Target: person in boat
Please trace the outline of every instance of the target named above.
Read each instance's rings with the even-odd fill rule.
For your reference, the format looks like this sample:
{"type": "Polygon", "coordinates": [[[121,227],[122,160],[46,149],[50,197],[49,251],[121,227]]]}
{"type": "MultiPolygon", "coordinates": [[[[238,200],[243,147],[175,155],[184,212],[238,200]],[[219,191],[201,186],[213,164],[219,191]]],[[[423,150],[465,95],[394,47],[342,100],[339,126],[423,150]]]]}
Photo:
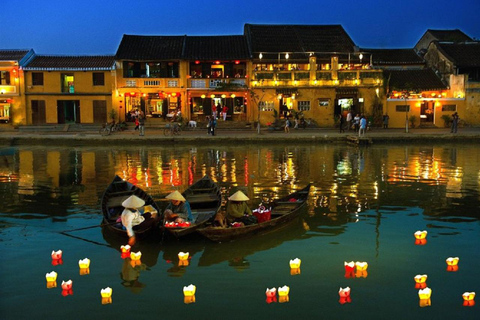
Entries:
{"type": "Polygon", "coordinates": [[[228,198],[226,209],[226,219],[229,224],[236,222],[240,222],[246,225],[252,224],[257,222],[256,218],[253,214],[251,209],[248,207],[247,202],[249,199],[242,191],[238,191],[228,198]]]}
{"type": "Polygon", "coordinates": [[[164,212],[164,217],[165,221],[180,223],[189,222],[193,222],[193,217],[190,205],[187,200],[183,197],[181,193],[177,191],[175,191],[166,196],[166,200],[167,199],[171,200],[167,206],[164,212]]]}
{"type": "Polygon", "coordinates": [[[133,227],[140,225],[144,225],[146,228],[148,224],[154,223],[154,218],[150,212],[147,212],[142,215],[138,209],[145,205],[145,201],[138,197],[133,195],[128,198],[122,202],[122,206],[125,208],[121,215],[121,221],[123,226],[126,230],[129,238],[128,244],[132,246],[135,244],[136,240],[134,231],[133,227]]]}

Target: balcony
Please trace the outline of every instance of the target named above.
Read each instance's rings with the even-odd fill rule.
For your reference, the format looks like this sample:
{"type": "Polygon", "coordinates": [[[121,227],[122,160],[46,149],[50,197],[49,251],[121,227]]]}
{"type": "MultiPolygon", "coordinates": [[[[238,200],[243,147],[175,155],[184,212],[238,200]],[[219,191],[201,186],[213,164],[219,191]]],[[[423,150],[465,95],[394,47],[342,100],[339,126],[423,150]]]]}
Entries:
{"type": "Polygon", "coordinates": [[[199,79],[188,79],[188,88],[199,89],[215,89],[227,85],[243,87],[247,86],[247,80],[244,78],[203,78],[199,79]]]}
{"type": "Polygon", "coordinates": [[[119,78],[117,81],[117,87],[120,88],[180,88],[181,84],[180,78],[119,78]]]}

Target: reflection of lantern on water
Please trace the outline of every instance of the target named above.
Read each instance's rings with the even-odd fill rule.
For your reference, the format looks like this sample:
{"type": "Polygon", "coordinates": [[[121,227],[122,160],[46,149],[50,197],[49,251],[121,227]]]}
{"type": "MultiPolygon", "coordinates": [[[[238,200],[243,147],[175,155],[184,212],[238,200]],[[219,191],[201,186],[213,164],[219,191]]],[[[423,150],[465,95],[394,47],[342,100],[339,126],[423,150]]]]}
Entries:
{"type": "Polygon", "coordinates": [[[289,294],[290,287],[289,289],[289,287],[285,285],[286,286],[280,287],[278,289],[278,293],[279,297],[284,296],[288,296],[289,294]]]}
{"type": "Polygon", "coordinates": [[[284,303],[289,302],[289,295],[285,295],[287,296],[279,296],[278,302],[280,303],[284,303]]]}
{"type": "MultiPolygon", "coordinates": [[[[137,266],[141,266],[142,264],[141,260],[134,260],[130,259],[130,264],[132,268],[135,268],[137,266]]],[[[128,260],[129,259],[125,260],[128,261],[128,260]]]]}
{"type": "Polygon", "coordinates": [[[186,260],[179,260],[178,266],[187,266],[189,265],[189,261],[188,259],[186,260]]]}
{"type": "Polygon", "coordinates": [[[297,275],[301,274],[301,272],[300,268],[291,268],[290,271],[291,271],[291,275],[297,275]]]}
{"type": "Polygon", "coordinates": [[[57,273],[54,271],[53,271],[49,273],[46,273],[47,287],[48,288],[53,288],[57,287],[56,278],[57,280],[57,273]]]}
{"type": "Polygon", "coordinates": [[[266,302],[268,303],[277,302],[276,289],[277,288],[270,288],[272,289],[267,288],[266,291],[266,302]]]}
{"type": "Polygon", "coordinates": [[[195,295],[191,296],[184,296],[184,303],[187,304],[195,303],[196,299],[195,300],[195,295]]]}
{"type": "Polygon", "coordinates": [[[102,304],[111,304],[112,302],[112,288],[108,287],[107,288],[101,289],[102,304]]]}
{"type": "Polygon", "coordinates": [[[422,300],[426,299],[430,299],[431,297],[432,291],[429,287],[425,287],[427,288],[421,289],[418,292],[418,294],[420,299],[422,300]]]}
{"type": "Polygon", "coordinates": [[[368,271],[364,270],[356,270],[355,277],[358,278],[364,278],[368,277],[368,271]]]}
{"type": "Polygon", "coordinates": [[[416,231],[414,234],[415,239],[419,240],[424,239],[426,239],[426,237],[428,233],[425,229],[424,231],[416,231]]]}
{"type": "Polygon", "coordinates": [[[415,245],[424,245],[428,242],[427,241],[426,239],[415,239],[415,245]]]}
{"type": "Polygon", "coordinates": [[[475,292],[464,292],[462,296],[464,300],[463,302],[463,306],[474,306],[475,304],[474,297],[475,299],[475,292]]]}
{"type": "Polygon", "coordinates": [[[189,252],[183,253],[185,252],[179,252],[178,255],[178,257],[180,261],[184,260],[188,260],[189,256],[189,252]]]}
{"type": "Polygon", "coordinates": [[[73,295],[73,291],[72,286],[73,288],[73,284],[72,280],[67,280],[69,281],[62,281],[61,287],[62,289],[62,295],[65,296],[69,295],[73,295]]]}
{"type": "Polygon", "coordinates": [[[339,298],[340,296],[339,303],[341,304],[350,303],[351,301],[351,299],[350,294],[351,290],[349,287],[343,288],[340,287],[339,292],[339,298]]]}
{"type": "Polygon", "coordinates": [[[141,259],[142,254],[139,250],[137,253],[133,252],[130,253],[130,258],[133,260],[131,261],[136,261],[141,259]]]}
{"type": "Polygon", "coordinates": [[[124,259],[129,258],[130,256],[130,252],[122,252],[121,254],[121,258],[124,259]]]}
{"type": "Polygon", "coordinates": [[[431,299],[420,299],[419,302],[419,306],[422,307],[426,307],[431,306],[431,299]]]}
{"type": "Polygon", "coordinates": [[[459,257],[450,257],[446,259],[447,267],[447,271],[453,272],[458,271],[458,267],[459,257]]]}
{"type": "Polygon", "coordinates": [[[414,277],[415,283],[415,288],[418,289],[425,289],[427,284],[426,285],[426,281],[428,277],[426,274],[422,274],[424,275],[417,275],[414,277]]]}
{"type": "Polygon", "coordinates": [[[196,286],[192,284],[188,285],[190,286],[184,286],[183,288],[183,292],[185,297],[194,296],[196,291],[196,286]]]}
{"type": "Polygon", "coordinates": [[[345,272],[345,278],[351,278],[355,277],[354,271],[355,267],[355,262],[351,261],[352,262],[344,262],[345,272]]]}
{"type": "Polygon", "coordinates": [[[79,275],[86,275],[90,274],[90,269],[88,268],[80,268],[79,271],[79,275]]]}
{"type": "Polygon", "coordinates": [[[297,258],[296,258],[292,260],[290,260],[290,268],[295,269],[300,268],[301,263],[301,259],[297,258]]]}

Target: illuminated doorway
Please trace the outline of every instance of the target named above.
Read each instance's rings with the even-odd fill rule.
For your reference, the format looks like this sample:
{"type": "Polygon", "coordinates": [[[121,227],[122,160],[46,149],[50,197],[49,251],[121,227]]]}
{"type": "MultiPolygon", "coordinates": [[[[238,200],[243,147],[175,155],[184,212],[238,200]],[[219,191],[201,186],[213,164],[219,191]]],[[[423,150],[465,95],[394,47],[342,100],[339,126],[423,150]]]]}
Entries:
{"type": "Polygon", "coordinates": [[[59,124],[67,124],[80,123],[80,105],[79,100],[57,100],[57,120],[59,124]]]}

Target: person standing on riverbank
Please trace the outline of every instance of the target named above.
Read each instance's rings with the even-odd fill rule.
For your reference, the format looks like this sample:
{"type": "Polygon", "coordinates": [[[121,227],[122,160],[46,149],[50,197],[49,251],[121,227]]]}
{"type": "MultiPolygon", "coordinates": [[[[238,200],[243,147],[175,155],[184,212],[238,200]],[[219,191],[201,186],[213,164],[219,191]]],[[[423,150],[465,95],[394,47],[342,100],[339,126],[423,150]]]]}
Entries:
{"type": "Polygon", "coordinates": [[[384,129],[388,129],[389,119],[388,113],[387,115],[386,113],[383,117],[383,127],[384,129]]]}
{"type": "Polygon", "coordinates": [[[286,119],[285,121],[285,125],[284,129],[285,133],[289,133],[290,121],[288,117],[288,116],[284,119],[286,119]]]}
{"type": "Polygon", "coordinates": [[[350,110],[347,114],[346,118],[347,128],[349,132],[351,129],[353,116],[353,112],[350,110]]]}
{"type": "Polygon", "coordinates": [[[362,115],[359,122],[359,137],[364,136],[366,131],[367,121],[365,117],[365,116],[362,115]]]}
{"type": "Polygon", "coordinates": [[[345,123],[345,117],[341,114],[339,114],[339,131],[340,133],[344,133],[345,131],[345,127],[344,129],[345,123]]]}
{"type": "Polygon", "coordinates": [[[451,132],[452,133],[457,133],[457,129],[458,125],[459,117],[457,112],[456,112],[452,115],[451,132]]]}
{"type": "Polygon", "coordinates": [[[139,123],[139,134],[140,136],[144,136],[145,132],[145,114],[141,111],[138,119],[139,123]]]}

